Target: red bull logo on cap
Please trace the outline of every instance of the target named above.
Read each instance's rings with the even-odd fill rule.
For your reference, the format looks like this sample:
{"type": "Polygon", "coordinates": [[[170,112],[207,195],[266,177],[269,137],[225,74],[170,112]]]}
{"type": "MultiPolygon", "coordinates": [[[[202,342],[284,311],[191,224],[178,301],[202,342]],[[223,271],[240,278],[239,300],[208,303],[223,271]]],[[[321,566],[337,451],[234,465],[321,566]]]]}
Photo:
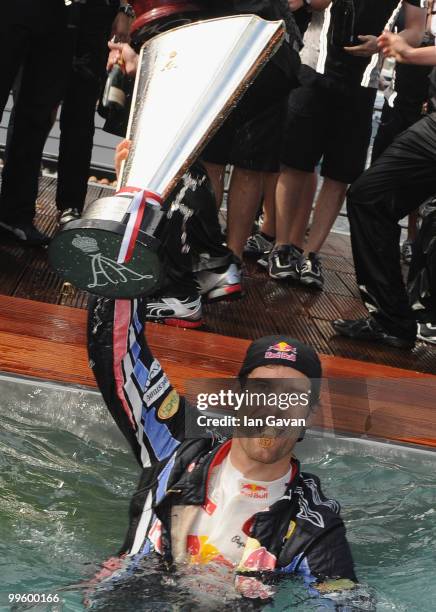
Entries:
{"type": "Polygon", "coordinates": [[[292,346],[287,343],[283,341],[275,344],[269,347],[265,354],[265,359],[282,359],[295,362],[297,357],[297,351],[296,347],[292,346]]]}
{"type": "Polygon", "coordinates": [[[250,483],[241,485],[241,494],[248,497],[255,499],[266,499],[268,496],[268,491],[265,487],[258,485],[254,483],[250,483]]]}

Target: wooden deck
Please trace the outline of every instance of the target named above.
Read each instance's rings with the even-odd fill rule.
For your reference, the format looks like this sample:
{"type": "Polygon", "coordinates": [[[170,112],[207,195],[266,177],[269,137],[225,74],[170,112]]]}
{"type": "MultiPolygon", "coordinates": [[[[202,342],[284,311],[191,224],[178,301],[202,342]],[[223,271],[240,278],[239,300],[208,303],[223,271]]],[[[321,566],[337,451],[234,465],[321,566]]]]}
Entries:
{"type": "MultiPolygon", "coordinates": [[[[313,292],[297,285],[272,280],[261,267],[250,260],[244,263],[244,278],[245,298],[235,302],[224,302],[205,306],[205,331],[235,338],[252,339],[266,334],[286,333],[311,344],[323,354],[352,359],[426,373],[435,373],[436,348],[421,343],[411,352],[377,346],[370,343],[358,342],[336,336],[329,322],[336,318],[351,318],[365,315],[366,311],[361,304],[354,276],[350,244],[348,236],[332,233],[323,250],[326,284],[324,292],[313,292]]],[[[46,251],[42,249],[22,247],[2,233],[0,248],[0,295],[11,296],[82,309],[86,307],[87,294],[65,284],[48,266],[46,251]]],[[[56,182],[53,178],[43,177],[38,202],[38,223],[41,229],[51,234],[56,231],[56,213],[54,205],[56,182]]],[[[88,200],[93,200],[109,191],[94,185],[88,189],[88,200]]]]}
{"type": "MultiPolygon", "coordinates": [[[[322,359],[325,378],[322,406],[316,416],[314,425],[340,433],[346,433],[398,440],[421,445],[436,447],[436,422],[434,404],[436,393],[436,377],[429,375],[327,355],[323,355],[322,359]]],[[[86,346],[86,312],[81,309],[3,296],[0,300],[0,371],[88,387],[95,387],[95,382],[87,361],[86,346]]],[[[203,332],[176,329],[149,323],[148,338],[153,352],[160,360],[176,388],[183,392],[187,380],[202,377],[227,378],[237,373],[249,342],[245,340],[203,332]]]]}

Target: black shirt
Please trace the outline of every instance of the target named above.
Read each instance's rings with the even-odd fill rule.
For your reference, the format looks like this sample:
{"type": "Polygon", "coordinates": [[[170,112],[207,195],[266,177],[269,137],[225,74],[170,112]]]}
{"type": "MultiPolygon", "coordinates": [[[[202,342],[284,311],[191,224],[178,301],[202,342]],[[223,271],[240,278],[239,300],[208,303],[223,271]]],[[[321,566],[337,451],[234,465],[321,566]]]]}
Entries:
{"type": "MultiPolygon", "coordinates": [[[[384,29],[390,29],[393,25],[401,7],[401,3],[397,0],[333,0],[332,5],[325,12],[325,19],[329,20],[328,28],[323,29],[323,37],[317,71],[334,79],[351,84],[360,84],[366,86],[371,86],[371,70],[376,68],[378,60],[377,54],[369,58],[355,57],[344,51],[343,47],[356,45],[360,44],[358,35],[370,35],[379,36],[384,29]],[[323,48],[326,52],[323,58],[323,48]]],[[[404,0],[405,2],[414,6],[423,8],[424,0],[404,0]]]]}

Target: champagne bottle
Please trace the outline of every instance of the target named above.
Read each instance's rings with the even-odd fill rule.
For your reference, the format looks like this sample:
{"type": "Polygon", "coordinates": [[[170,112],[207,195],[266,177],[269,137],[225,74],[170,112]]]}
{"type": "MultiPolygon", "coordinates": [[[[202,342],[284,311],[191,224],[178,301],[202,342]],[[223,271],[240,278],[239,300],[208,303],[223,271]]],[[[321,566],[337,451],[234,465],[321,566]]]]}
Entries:
{"type": "Polygon", "coordinates": [[[126,94],[125,90],[126,84],[126,76],[122,68],[119,64],[115,64],[110,71],[108,75],[102,99],[102,106],[110,113],[114,111],[118,112],[124,109],[126,104],[126,94]]]}

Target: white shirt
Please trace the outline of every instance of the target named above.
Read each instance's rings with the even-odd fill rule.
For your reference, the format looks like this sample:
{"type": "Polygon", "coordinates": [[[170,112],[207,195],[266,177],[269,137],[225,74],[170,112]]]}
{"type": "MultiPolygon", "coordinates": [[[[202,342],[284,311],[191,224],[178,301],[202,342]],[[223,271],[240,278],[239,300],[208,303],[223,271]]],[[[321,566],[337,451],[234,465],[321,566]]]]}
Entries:
{"type": "Polygon", "coordinates": [[[291,466],[288,473],[277,480],[265,482],[245,478],[232,464],[228,454],[224,461],[213,469],[210,478],[208,489],[208,502],[206,509],[201,506],[191,526],[187,541],[187,549],[192,563],[206,563],[213,560],[235,565],[241,560],[247,538],[243,530],[244,523],[255,514],[266,509],[283,496],[292,473],[291,466]]]}

